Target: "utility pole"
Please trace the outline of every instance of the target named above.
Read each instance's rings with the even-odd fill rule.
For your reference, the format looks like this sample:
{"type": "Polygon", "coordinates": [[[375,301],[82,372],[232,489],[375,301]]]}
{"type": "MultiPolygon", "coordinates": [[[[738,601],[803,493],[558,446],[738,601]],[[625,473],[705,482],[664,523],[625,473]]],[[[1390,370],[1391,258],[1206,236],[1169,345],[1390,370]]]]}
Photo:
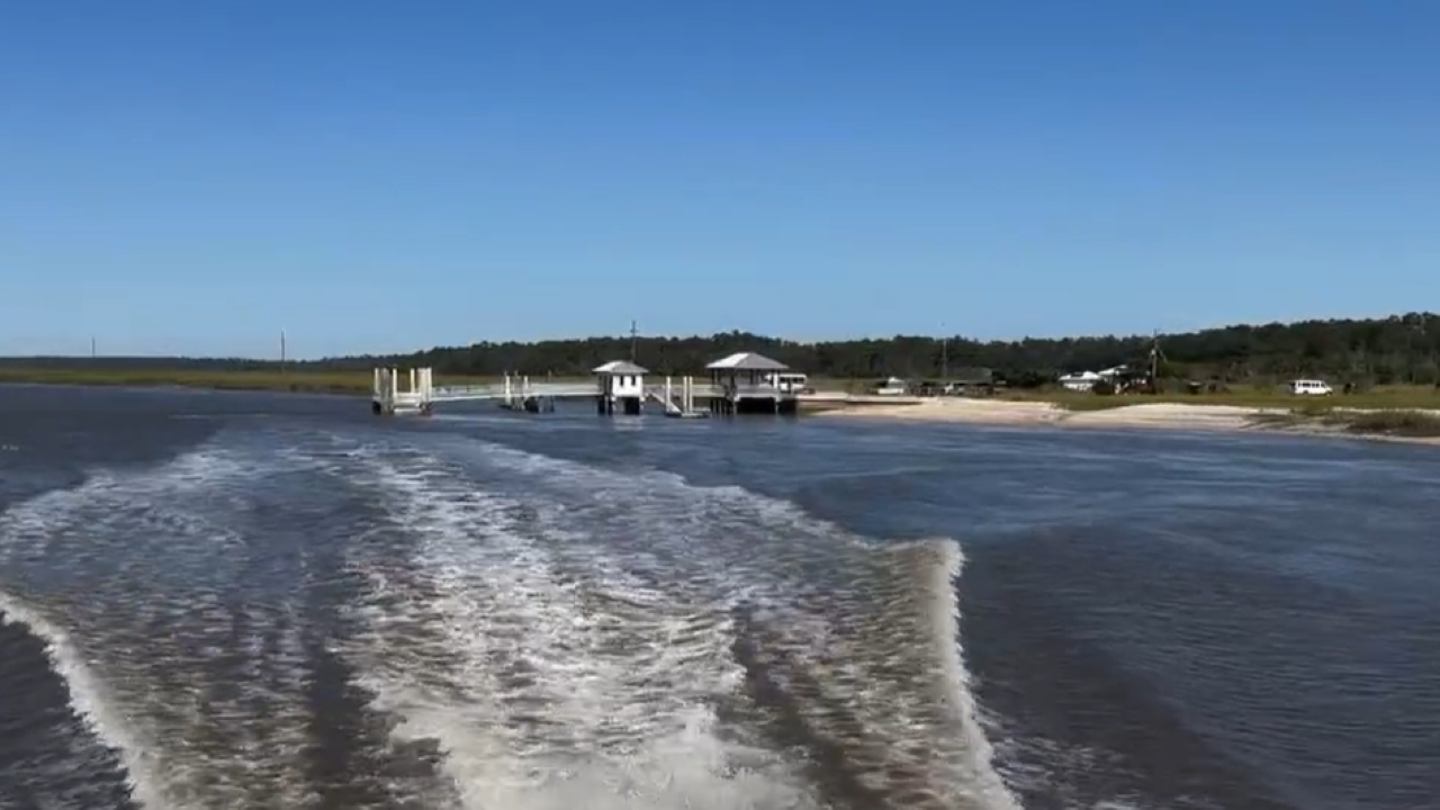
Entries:
{"type": "Polygon", "coordinates": [[[942,321],[942,338],[941,379],[942,384],[948,381],[948,333],[946,332],[944,323],[942,321]]]}
{"type": "Polygon", "coordinates": [[[280,373],[284,374],[285,370],[286,354],[286,337],[284,329],[280,330],[280,373]]]}
{"type": "Polygon", "coordinates": [[[96,339],[92,334],[91,341],[91,358],[93,362],[97,357],[96,339]]]}
{"type": "Polygon", "coordinates": [[[631,341],[630,362],[637,363],[637,353],[638,331],[636,320],[632,320],[630,332],[631,341]]]}

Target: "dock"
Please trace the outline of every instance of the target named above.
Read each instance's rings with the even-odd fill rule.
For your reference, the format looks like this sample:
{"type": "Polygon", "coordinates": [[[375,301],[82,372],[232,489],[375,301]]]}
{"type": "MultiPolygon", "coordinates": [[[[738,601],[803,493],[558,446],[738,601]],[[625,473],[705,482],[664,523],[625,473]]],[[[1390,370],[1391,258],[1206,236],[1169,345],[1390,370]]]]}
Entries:
{"type": "Polygon", "coordinates": [[[534,381],[529,375],[505,374],[498,383],[480,385],[436,386],[432,368],[377,368],[373,370],[372,411],[375,415],[432,414],[436,406],[461,402],[495,402],[500,408],[537,413],[553,410],[556,400],[593,400],[599,415],[642,415],[647,403],[658,406],[666,417],[691,418],[749,413],[793,414],[798,410],[799,388],[785,381],[786,365],[754,353],[743,351],[707,365],[705,379],[693,375],[664,377],[662,382],[652,382],[650,371],[629,361],[612,361],[592,369],[593,383],[534,381]]]}

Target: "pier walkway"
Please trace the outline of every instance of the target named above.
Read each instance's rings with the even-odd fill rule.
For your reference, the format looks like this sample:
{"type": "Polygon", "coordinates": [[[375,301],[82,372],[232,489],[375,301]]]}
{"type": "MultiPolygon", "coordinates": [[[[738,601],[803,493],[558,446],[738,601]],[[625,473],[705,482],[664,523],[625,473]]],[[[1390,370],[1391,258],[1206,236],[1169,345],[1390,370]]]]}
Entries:
{"type": "Polygon", "coordinates": [[[647,370],[630,361],[611,361],[592,370],[595,382],[561,381],[532,381],[529,376],[507,374],[496,384],[435,386],[432,368],[412,368],[404,373],[398,368],[374,368],[372,411],[379,416],[401,413],[430,414],[437,403],[493,400],[503,407],[534,412],[552,409],[556,399],[592,399],[600,414],[641,414],[646,403],[661,404],[667,416],[692,417],[714,414],[764,413],[795,413],[804,375],[789,374],[786,365],[754,353],[740,352],[707,365],[708,382],[692,376],[664,377],[664,384],[657,384],[647,370]]]}
{"type": "MultiPolygon", "coordinates": [[[[523,409],[541,401],[567,399],[580,400],[596,398],[602,394],[594,383],[567,381],[533,381],[525,375],[505,375],[500,382],[489,384],[435,386],[433,380],[433,370],[428,368],[409,369],[408,385],[401,385],[408,378],[396,369],[378,369],[374,370],[372,400],[373,409],[376,414],[414,413],[429,414],[437,403],[492,401],[509,408],[523,409]]],[[[685,377],[666,379],[664,384],[643,385],[643,399],[663,406],[668,415],[679,416],[694,413],[694,400],[726,397],[725,387],[685,377]]]]}

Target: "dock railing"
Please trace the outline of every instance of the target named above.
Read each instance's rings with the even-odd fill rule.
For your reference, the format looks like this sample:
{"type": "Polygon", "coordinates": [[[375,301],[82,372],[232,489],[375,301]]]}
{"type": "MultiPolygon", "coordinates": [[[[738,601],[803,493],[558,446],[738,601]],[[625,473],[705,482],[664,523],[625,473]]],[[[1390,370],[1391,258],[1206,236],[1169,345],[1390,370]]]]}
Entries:
{"type": "Polygon", "coordinates": [[[778,386],[767,383],[757,383],[725,382],[722,386],[727,396],[734,398],[774,398],[783,396],[785,392],[778,386]]]}

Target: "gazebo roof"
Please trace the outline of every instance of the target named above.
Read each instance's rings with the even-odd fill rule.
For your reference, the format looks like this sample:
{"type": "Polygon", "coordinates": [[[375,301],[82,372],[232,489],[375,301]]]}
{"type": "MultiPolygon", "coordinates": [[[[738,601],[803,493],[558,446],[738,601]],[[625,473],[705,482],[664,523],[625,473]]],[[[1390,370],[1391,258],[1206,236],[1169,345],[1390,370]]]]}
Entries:
{"type": "Polygon", "coordinates": [[[708,370],[772,371],[786,371],[789,367],[782,363],[754,352],[739,352],[706,365],[708,370]]]}
{"type": "Polygon", "coordinates": [[[623,360],[609,361],[593,369],[591,373],[599,375],[643,375],[649,373],[646,369],[634,363],[623,360]]]}

